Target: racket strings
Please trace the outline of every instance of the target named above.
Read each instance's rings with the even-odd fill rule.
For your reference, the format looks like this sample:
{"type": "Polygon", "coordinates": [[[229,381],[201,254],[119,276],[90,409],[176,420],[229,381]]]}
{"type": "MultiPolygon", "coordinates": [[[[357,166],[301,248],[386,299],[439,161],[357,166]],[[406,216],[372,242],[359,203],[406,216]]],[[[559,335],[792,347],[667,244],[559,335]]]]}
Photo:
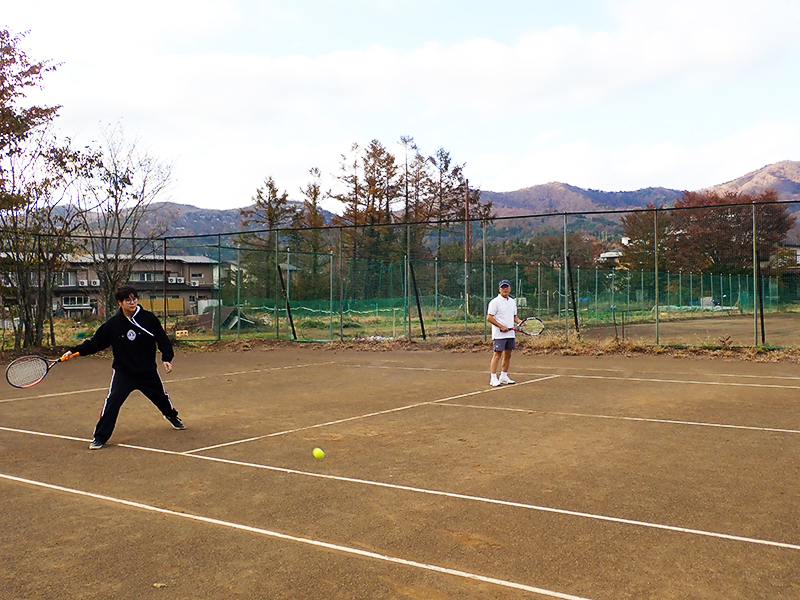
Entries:
{"type": "Polygon", "coordinates": [[[48,368],[47,362],[37,357],[33,357],[18,360],[10,365],[6,373],[7,379],[10,384],[20,387],[30,385],[39,381],[46,375],[48,368]]]}
{"type": "Polygon", "coordinates": [[[537,335],[543,331],[544,325],[542,321],[534,317],[529,317],[517,324],[518,325],[514,328],[523,333],[530,335],[537,335]]]}

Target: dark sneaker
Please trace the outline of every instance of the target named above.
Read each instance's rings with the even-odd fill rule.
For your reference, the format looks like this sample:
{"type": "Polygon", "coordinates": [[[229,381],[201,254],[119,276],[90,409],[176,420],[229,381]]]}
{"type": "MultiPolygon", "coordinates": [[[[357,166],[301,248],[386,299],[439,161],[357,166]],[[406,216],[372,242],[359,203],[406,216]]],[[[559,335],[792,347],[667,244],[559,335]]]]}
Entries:
{"type": "Polygon", "coordinates": [[[164,418],[171,424],[174,429],[179,430],[183,430],[187,428],[182,422],[177,416],[166,416],[165,414],[164,418]]]}
{"type": "Polygon", "coordinates": [[[90,443],[89,448],[90,450],[94,450],[102,448],[105,444],[95,439],[90,443]]]}

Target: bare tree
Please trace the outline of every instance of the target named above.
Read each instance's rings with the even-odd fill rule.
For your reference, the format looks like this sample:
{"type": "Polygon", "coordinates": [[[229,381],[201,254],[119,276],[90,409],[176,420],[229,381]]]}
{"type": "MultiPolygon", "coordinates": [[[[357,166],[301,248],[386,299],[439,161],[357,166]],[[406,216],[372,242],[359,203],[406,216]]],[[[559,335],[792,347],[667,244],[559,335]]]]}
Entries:
{"type": "Polygon", "coordinates": [[[117,126],[103,129],[103,140],[99,149],[93,151],[91,172],[84,182],[84,188],[79,203],[86,250],[93,260],[99,279],[106,309],[115,307],[114,290],[129,280],[133,266],[139,258],[155,247],[155,242],[164,237],[171,223],[171,214],[155,213],[151,209],[153,203],[168,192],[171,181],[172,165],[160,161],[140,146],[139,140],[127,140],[121,128],[117,126]]]}
{"type": "Polygon", "coordinates": [[[0,248],[3,258],[0,264],[5,291],[15,298],[19,326],[15,328],[15,347],[42,346],[45,319],[50,318],[50,339],[54,343],[51,297],[54,272],[69,244],[69,238],[75,227],[75,211],[62,206],[75,178],[81,172],[84,156],[69,149],[69,142],[59,143],[50,128],[59,108],[25,104],[26,93],[30,88],[41,87],[44,74],[57,68],[50,61],[32,62],[21,48],[23,34],[14,35],[6,29],[0,29],[0,229],[0,248]]]}
{"type": "Polygon", "coordinates": [[[75,182],[84,170],[85,156],[59,144],[46,128],[28,136],[8,162],[13,177],[6,183],[8,195],[17,199],[12,206],[0,211],[0,229],[4,230],[0,238],[0,251],[4,257],[0,269],[16,301],[19,325],[15,330],[15,347],[41,346],[43,342],[44,324],[49,319],[51,344],[55,345],[51,301],[55,274],[65,254],[72,249],[71,236],[78,227],[78,212],[68,204],[74,196],[75,182]]]}

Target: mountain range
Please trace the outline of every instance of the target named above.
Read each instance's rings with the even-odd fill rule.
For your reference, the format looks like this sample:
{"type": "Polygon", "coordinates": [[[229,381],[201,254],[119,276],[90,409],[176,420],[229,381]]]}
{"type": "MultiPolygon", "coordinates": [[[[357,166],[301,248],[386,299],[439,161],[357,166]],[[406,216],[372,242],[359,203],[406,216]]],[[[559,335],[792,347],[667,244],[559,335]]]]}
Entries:
{"type": "MultiPolygon", "coordinates": [[[[581,188],[560,182],[552,182],[508,192],[482,191],[482,200],[492,200],[494,209],[498,216],[527,215],[600,211],[610,209],[642,208],[650,204],[669,206],[682,196],[683,191],[659,187],[646,188],[634,191],[624,191],[612,192],[581,188]]],[[[199,235],[236,232],[241,230],[240,209],[205,209],[185,204],[169,202],[153,204],[152,209],[159,214],[169,213],[174,224],[168,232],[168,236],[199,235]]],[[[772,188],[776,190],[781,200],[800,202],[800,161],[783,161],[769,165],[728,182],[695,191],[736,192],[755,195],[772,188]]]]}

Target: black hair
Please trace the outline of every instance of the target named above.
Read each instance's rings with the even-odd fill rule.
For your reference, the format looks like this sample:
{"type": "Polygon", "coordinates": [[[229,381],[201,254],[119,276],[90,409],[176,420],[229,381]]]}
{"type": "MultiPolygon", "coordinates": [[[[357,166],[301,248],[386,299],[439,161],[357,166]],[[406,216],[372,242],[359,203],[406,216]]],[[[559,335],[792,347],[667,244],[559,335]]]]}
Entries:
{"type": "Polygon", "coordinates": [[[115,298],[118,302],[122,302],[132,296],[138,299],[138,293],[136,289],[131,286],[126,285],[124,286],[120,286],[115,292],[115,298]]]}

